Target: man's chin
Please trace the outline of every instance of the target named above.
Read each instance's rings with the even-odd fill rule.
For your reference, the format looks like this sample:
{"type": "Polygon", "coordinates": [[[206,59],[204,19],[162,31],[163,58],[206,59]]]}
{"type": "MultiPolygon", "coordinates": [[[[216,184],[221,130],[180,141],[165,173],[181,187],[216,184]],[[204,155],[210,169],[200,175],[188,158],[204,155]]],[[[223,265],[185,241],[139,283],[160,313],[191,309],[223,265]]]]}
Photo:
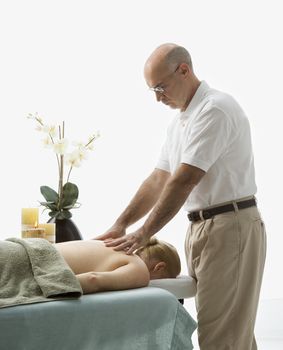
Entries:
{"type": "Polygon", "coordinates": [[[172,109],[177,109],[178,107],[173,103],[171,103],[166,106],[168,106],[172,109]]]}
{"type": "Polygon", "coordinates": [[[163,104],[171,108],[171,109],[175,109],[178,107],[172,102],[163,102],[163,104]]]}

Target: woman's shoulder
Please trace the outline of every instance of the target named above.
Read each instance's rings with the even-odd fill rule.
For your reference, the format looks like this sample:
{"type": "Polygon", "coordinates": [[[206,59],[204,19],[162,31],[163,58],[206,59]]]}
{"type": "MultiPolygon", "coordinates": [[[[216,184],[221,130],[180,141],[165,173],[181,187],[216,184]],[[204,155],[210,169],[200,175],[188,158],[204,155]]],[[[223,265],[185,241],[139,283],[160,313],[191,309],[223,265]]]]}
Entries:
{"type": "Polygon", "coordinates": [[[148,269],[145,263],[138,257],[137,258],[134,270],[134,277],[136,285],[136,287],[147,287],[150,281],[150,274],[148,269]]]}
{"type": "Polygon", "coordinates": [[[127,255],[129,256],[131,260],[130,262],[135,265],[137,272],[138,273],[142,275],[145,280],[147,280],[147,284],[149,281],[150,276],[149,271],[147,266],[145,263],[138,255],[133,254],[131,255],[127,255]]]}

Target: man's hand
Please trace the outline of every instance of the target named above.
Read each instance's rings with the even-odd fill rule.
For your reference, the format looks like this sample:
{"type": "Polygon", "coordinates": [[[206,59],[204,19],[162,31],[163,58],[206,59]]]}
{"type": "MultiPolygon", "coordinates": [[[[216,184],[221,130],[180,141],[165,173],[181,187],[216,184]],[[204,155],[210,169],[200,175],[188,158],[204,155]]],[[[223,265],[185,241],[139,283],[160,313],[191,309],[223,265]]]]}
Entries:
{"type": "Polygon", "coordinates": [[[101,240],[105,241],[106,240],[110,240],[124,236],[126,233],[126,229],[124,226],[116,225],[115,224],[103,234],[92,239],[97,240],[101,240]]]}
{"type": "Polygon", "coordinates": [[[115,247],[114,250],[118,251],[125,250],[128,255],[132,254],[135,250],[146,245],[147,242],[149,241],[150,237],[149,235],[145,233],[143,228],[141,228],[136,231],[132,233],[126,235],[120,238],[114,239],[110,241],[105,242],[106,247],[115,247]]]}

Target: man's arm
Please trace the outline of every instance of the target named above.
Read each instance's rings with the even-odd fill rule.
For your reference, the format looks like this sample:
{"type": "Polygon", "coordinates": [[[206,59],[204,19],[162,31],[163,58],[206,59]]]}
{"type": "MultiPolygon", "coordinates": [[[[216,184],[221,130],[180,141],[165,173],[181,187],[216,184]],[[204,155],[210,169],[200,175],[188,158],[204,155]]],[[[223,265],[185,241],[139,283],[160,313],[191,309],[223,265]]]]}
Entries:
{"type": "Polygon", "coordinates": [[[103,234],[94,238],[95,239],[104,240],[110,238],[117,238],[125,235],[126,229],[128,227],[132,224],[136,222],[147,214],[153,207],[157,201],[166,183],[170,177],[170,173],[166,171],[159,169],[155,169],[150,175],[142,184],[128,206],[122,213],[116,221],[112,227],[103,234]]]}
{"type": "Polygon", "coordinates": [[[194,166],[182,163],[176,171],[167,182],[155,206],[142,227],[134,232],[122,237],[106,243],[106,247],[115,247],[114,250],[122,250],[127,249],[127,254],[131,254],[140,247],[145,245],[149,238],[157,232],[174,217],[184,203],[193,189],[199,182],[205,174],[203,170],[194,166]]]}
{"type": "Polygon", "coordinates": [[[200,181],[205,174],[205,171],[197,167],[187,164],[182,163],[174,174],[167,183],[160,197],[153,210],[145,222],[143,226],[145,232],[150,234],[150,237],[157,232],[173,218],[177,213],[188,197],[193,189],[200,181]]]}
{"type": "Polygon", "coordinates": [[[117,220],[117,224],[122,226],[127,227],[136,222],[147,214],[153,207],[157,201],[166,183],[170,176],[169,172],[159,169],[155,169],[148,178],[144,181],[131,201],[127,207],[122,213],[117,220]]]}
{"type": "Polygon", "coordinates": [[[133,262],[130,262],[112,271],[106,272],[93,272],[93,271],[81,274],[76,275],[81,285],[84,294],[106,291],[120,290],[136,288],[143,287],[147,286],[149,282],[149,273],[147,268],[145,264],[141,261],[137,261],[133,262]]]}

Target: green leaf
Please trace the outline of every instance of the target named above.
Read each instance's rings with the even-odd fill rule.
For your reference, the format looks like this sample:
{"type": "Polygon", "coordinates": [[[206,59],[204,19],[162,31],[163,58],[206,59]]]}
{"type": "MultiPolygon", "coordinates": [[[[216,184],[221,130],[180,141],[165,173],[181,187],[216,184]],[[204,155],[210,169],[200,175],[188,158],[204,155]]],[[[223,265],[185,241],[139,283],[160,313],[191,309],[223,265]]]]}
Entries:
{"type": "Polygon", "coordinates": [[[54,217],[59,220],[63,220],[64,218],[62,214],[62,212],[58,212],[58,214],[54,217]]]}
{"type": "Polygon", "coordinates": [[[57,203],[59,199],[59,197],[58,193],[49,187],[47,186],[42,186],[41,185],[40,190],[42,194],[48,203],[49,202],[57,203]]]}
{"type": "Polygon", "coordinates": [[[58,215],[56,215],[56,218],[60,220],[67,219],[71,218],[72,217],[72,213],[71,212],[67,210],[62,210],[64,211],[58,212],[58,215]]]}
{"type": "Polygon", "coordinates": [[[47,207],[45,208],[48,208],[53,211],[57,211],[57,205],[53,202],[40,202],[39,201],[40,205],[47,207]]]}
{"type": "Polygon", "coordinates": [[[63,210],[67,210],[75,208],[75,206],[73,205],[69,205],[62,207],[63,210]]]}
{"type": "Polygon", "coordinates": [[[72,213],[68,210],[63,210],[61,213],[65,219],[68,219],[72,217],[72,213]]]}
{"type": "Polygon", "coordinates": [[[42,205],[44,205],[57,204],[52,201],[48,201],[44,202],[39,201],[39,203],[42,205]]]}
{"type": "Polygon", "coordinates": [[[79,192],[78,188],[75,184],[68,182],[63,186],[62,197],[61,208],[72,207],[73,207],[76,202],[78,198],[79,192]]]}
{"type": "Polygon", "coordinates": [[[57,218],[60,213],[59,211],[51,211],[47,214],[51,217],[53,217],[57,218]]]}
{"type": "Polygon", "coordinates": [[[72,209],[76,209],[81,207],[81,203],[77,202],[73,203],[75,204],[68,205],[61,208],[61,209],[66,210],[72,209]]]}

